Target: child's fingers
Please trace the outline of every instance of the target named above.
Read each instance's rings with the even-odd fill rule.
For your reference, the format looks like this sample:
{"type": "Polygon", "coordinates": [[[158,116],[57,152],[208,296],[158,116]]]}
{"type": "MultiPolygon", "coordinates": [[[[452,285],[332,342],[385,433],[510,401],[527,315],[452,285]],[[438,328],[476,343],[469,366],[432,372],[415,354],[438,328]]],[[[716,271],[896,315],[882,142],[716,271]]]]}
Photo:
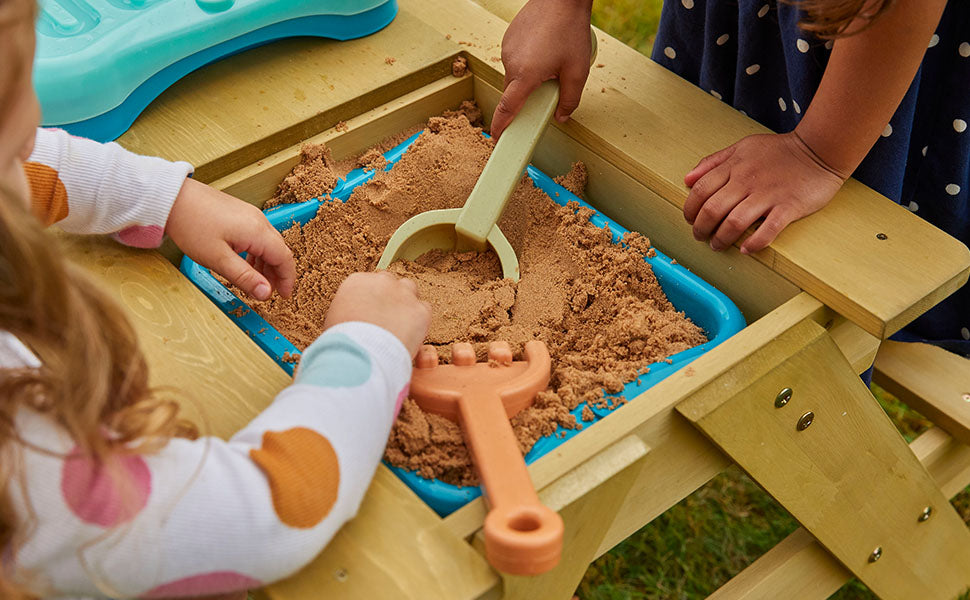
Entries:
{"type": "Polygon", "coordinates": [[[272,285],[279,293],[282,297],[287,298],[291,296],[295,283],[284,279],[278,271],[274,267],[264,265],[264,270],[263,274],[267,277],[272,285]]]}
{"type": "Polygon", "coordinates": [[[724,166],[712,170],[695,182],[688,195],[683,207],[684,220],[693,225],[696,219],[698,214],[709,198],[728,183],[730,176],[730,168],[724,166]]]}
{"type": "Polygon", "coordinates": [[[559,102],[555,114],[555,119],[561,123],[566,121],[579,105],[584,86],[588,75],[588,68],[581,65],[569,65],[563,69],[559,76],[560,92],[559,102]]]}
{"type": "Polygon", "coordinates": [[[417,296],[417,288],[416,284],[413,280],[406,278],[402,278],[400,281],[400,285],[408,291],[412,295],[417,296]]]}
{"type": "Polygon", "coordinates": [[[271,286],[268,280],[258,272],[244,259],[234,252],[226,245],[210,267],[248,294],[260,300],[265,300],[269,298],[271,291],[271,286]]]}
{"type": "Polygon", "coordinates": [[[770,207],[764,202],[750,196],[732,209],[720,224],[710,241],[711,248],[716,251],[724,250],[734,244],[753,223],[767,212],[770,207]]]}
{"type": "Polygon", "coordinates": [[[733,155],[736,149],[736,145],[732,145],[701,159],[695,167],[685,175],[684,181],[686,186],[693,187],[698,180],[711,170],[720,165],[733,155]]]}
{"type": "Polygon", "coordinates": [[[252,263],[250,263],[254,270],[266,277],[269,282],[271,286],[275,287],[275,283],[272,278],[267,271],[268,271],[264,262],[259,256],[255,256],[252,263]]]}
{"type": "Polygon", "coordinates": [[[501,134],[521,109],[531,92],[537,88],[540,83],[537,79],[531,79],[514,78],[509,81],[493,115],[491,130],[491,134],[496,141],[501,134]]]}
{"type": "Polygon", "coordinates": [[[261,243],[259,249],[252,249],[250,253],[255,254],[262,263],[258,270],[262,273],[272,272],[274,276],[274,285],[283,297],[289,297],[294,285],[296,276],[295,263],[292,252],[277,231],[267,224],[264,235],[259,239],[261,243]]]}
{"type": "Polygon", "coordinates": [[[794,212],[786,205],[780,204],[772,208],[765,220],[750,237],[743,242],[740,248],[741,254],[748,254],[762,250],[775,240],[782,230],[795,220],[794,212]]]}
{"type": "Polygon", "coordinates": [[[699,241],[705,241],[709,239],[714,231],[729,213],[741,202],[745,199],[746,194],[742,193],[729,184],[716,192],[705,202],[693,224],[693,234],[695,239],[699,241]]]}

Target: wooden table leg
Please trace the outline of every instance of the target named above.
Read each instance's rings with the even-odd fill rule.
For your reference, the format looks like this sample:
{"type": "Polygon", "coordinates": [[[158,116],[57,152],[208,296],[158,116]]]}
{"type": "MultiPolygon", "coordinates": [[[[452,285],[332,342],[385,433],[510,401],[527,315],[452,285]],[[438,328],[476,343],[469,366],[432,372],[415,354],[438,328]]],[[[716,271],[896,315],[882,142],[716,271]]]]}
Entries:
{"type": "Polygon", "coordinates": [[[952,599],[970,586],[970,533],[933,479],[912,452],[859,378],[854,374],[827,333],[815,323],[805,322],[796,327],[808,342],[787,345],[782,342],[765,347],[757,359],[773,366],[737,396],[721,398],[713,388],[678,405],[677,409],[766,489],[830,552],[882,599],[952,599]]]}

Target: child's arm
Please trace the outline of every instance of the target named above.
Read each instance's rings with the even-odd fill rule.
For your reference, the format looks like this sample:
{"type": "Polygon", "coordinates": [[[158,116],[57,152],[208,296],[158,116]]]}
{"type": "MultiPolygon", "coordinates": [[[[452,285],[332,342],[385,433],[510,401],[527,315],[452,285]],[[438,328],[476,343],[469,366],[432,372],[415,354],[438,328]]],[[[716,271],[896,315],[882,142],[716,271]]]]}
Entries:
{"type": "Polygon", "coordinates": [[[351,276],[338,291],[327,317],[328,330],[305,351],[294,384],[282,391],[271,406],[227,442],[210,437],[197,440],[174,439],[154,455],[127,455],[119,464],[130,485],[114,485],[108,471],[96,469],[79,455],[70,455],[73,445],[48,418],[23,410],[17,430],[31,444],[69,456],[68,460],[24,446],[24,478],[12,477],[8,493],[27,526],[27,541],[16,555],[17,573],[34,572],[54,590],[35,584],[30,588],[43,594],[155,598],[207,595],[256,587],[290,575],[313,559],[357,509],[379,462],[400,402],[406,395],[413,356],[426,333],[431,309],[416,299],[414,283],[383,273],[351,276]]]}
{"type": "Polygon", "coordinates": [[[589,71],[590,63],[590,48],[589,35],[592,0],[530,0],[519,12],[510,24],[502,40],[502,60],[506,71],[503,94],[495,110],[491,125],[491,133],[496,139],[520,110],[528,97],[542,82],[551,79],[559,79],[560,97],[554,118],[563,123],[578,106],[589,71]]]}
{"type": "Polygon", "coordinates": [[[295,269],[290,251],[259,210],[250,205],[189,178],[192,168],[190,164],[134,154],[113,143],[103,144],[72,136],[61,130],[38,129],[33,151],[24,167],[30,184],[32,208],[45,224],[57,223],[63,230],[74,233],[110,233],[124,244],[142,248],[158,247],[166,232],[182,251],[201,264],[219,272],[248,293],[260,299],[267,299],[273,286],[285,296],[290,294],[295,278],[295,269]],[[248,252],[249,262],[237,256],[241,252],[248,252]]]}
{"type": "Polygon", "coordinates": [[[685,184],[692,188],[683,209],[686,220],[692,224],[696,240],[708,240],[715,251],[730,247],[759,217],[766,219],[741,246],[741,253],[755,252],[767,246],[791,222],[819,210],[826,205],[876,142],[911,84],[945,6],[945,0],[899,0],[863,32],[837,40],[817,92],[794,133],[750,136],[702,160],[685,176],[685,184]]]}

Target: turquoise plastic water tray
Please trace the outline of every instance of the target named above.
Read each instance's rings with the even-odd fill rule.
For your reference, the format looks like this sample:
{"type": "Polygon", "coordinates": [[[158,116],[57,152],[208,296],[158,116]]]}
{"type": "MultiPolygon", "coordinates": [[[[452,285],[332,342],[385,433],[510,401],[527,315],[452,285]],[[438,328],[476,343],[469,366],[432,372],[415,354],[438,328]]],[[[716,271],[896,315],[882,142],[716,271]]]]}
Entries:
{"type": "Polygon", "coordinates": [[[74,134],[105,142],[119,137],[154,98],[182,77],[204,65],[239,52],[284,37],[313,36],[344,40],[370,35],[389,24],[397,12],[397,0],[40,0],[34,82],[42,106],[43,126],[58,126],[74,134]]]}
{"type": "MultiPolygon", "coordinates": [[[[745,327],[745,322],[738,308],[722,293],[657,250],[656,256],[644,258],[650,263],[659,282],[672,304],[705,331],[709,341],[669,357],[670,363],[660,362],[649,365],[649,373],[626,385],[620,394],[630,400],[745,327]]],[[[283,353],[300,354],[295,346],[254,311],[245,310],[246,304],[216,280],[207,270],[185,256],[180,270],[289,373],[293,374],[294,364],[283,361],[283,353]]],[[[460,487],[437,480],[429,480],[399,468],[390,468],[420,497],[442,516],[447,515],[481,494],[480,487],[460,487]]],[[[598,212],[579,198],[530,165],[526,170],[535,185],[561,206],[573,201],[595,211],[589,220],[595,225],[610,228],[614,243],[619,244],[627,230],[598,212]]],[[[322,201],[313,200],[299,204],[279,206],[266,211],[267,218],[281,232],[296,223],[303,225],[315,216],[322,201]]],[[[525,458],[529,464],[582,431],[560,428],[556,432],[539,440],[525,458]]],[[[353,189],[369,180],[375,172],[358,169],[350,173],[336,187],[331,195],[334,201],[347,201],[353,189]]],[[[420,133],[418,133],[384,155],[390,170],[420,133]]],[[[581,421],[582,404],[572,412],[585,428],[609,414],[609,409],[592,407],[594,422],[581,421]]]]}

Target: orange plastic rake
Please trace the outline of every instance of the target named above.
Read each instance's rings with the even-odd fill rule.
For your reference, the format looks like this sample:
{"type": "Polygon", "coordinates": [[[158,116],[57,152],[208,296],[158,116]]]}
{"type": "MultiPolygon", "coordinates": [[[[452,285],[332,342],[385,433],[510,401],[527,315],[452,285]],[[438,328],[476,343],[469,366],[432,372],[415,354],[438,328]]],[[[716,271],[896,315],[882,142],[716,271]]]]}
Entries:
{"type": "Polygon", "coordinates": [[[409,393],[423,409],[459,423],[480,478],[490,509],[484,524],[486,559],[500,571],[518,575],[537,575],[554,568],[560,560],[564,525],[558,513],[540,503],[508,419],[532,404],[536,394],[547,387],[550,376],[550,358],[544,342],[530,341],[525,346],[525,361],[513,361],[509,343],[495,341],[489,345],[488,362],[478,363],[471,343],[457,343],[452,346],[452,364],[439,366],[437,349],[429,345],[423,346],[417,357],[409,393]]]}

